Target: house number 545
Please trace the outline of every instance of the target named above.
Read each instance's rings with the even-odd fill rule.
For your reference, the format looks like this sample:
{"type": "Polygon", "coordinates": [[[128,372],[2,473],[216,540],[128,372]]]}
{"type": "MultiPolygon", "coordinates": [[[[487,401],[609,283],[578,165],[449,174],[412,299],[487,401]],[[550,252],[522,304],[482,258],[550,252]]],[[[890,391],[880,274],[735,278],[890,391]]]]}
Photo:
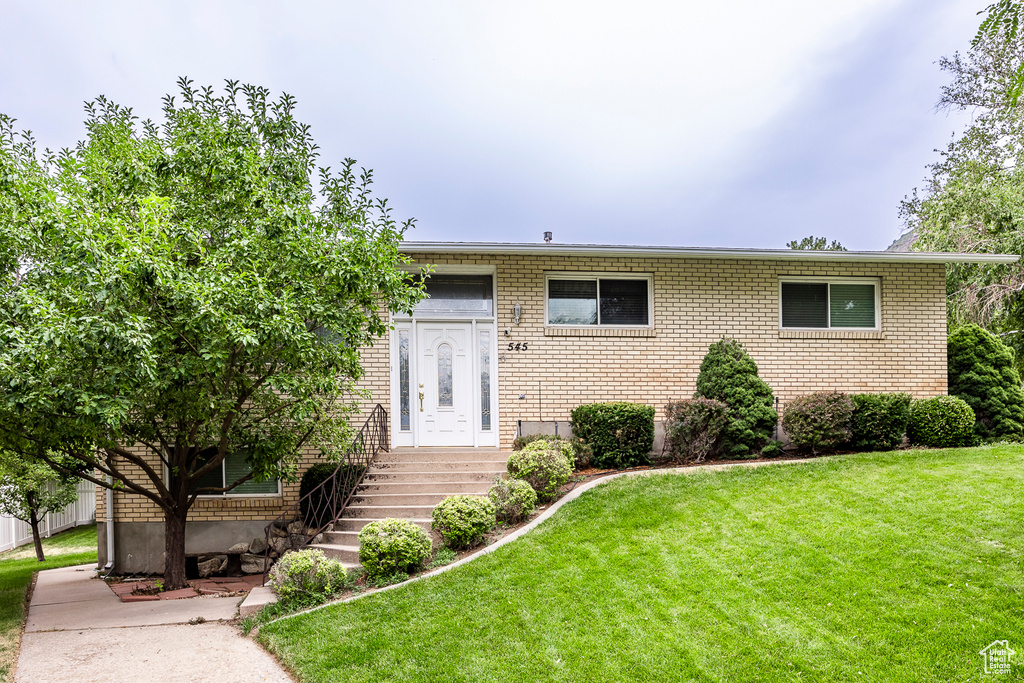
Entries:
{"type": "Polygon", "coordinates": [[[528,351],[528,342],[514,343],[509,342],[507,346],[507,351],[528,351]]]}

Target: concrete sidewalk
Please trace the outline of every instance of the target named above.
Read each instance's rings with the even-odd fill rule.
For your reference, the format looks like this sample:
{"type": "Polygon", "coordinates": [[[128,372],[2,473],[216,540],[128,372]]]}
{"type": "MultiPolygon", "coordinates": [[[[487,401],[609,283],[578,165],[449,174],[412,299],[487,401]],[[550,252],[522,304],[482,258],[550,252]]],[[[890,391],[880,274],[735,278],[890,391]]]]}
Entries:
{"type": "Polygon", "coordinates": [[[31,601],[15,677],[16,683],[79,681],[114,682],[126,681],[247,683],[261,681],[293,681],[269,654],[241,635],[233,625],[218,622],[234,618],[240,598],[201,597],[192,599],[130,603],[122,603],[104,582],[96,578],[92,564],[40,572],[31,601]],[[202,618],[204,623],[188,625],[202,618]]]}

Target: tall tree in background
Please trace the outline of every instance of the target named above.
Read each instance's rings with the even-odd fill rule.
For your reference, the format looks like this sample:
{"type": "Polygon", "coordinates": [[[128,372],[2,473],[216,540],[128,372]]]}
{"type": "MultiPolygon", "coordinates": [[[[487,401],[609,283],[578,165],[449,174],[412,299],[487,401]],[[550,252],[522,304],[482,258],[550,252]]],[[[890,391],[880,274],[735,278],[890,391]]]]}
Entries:
{"type": "Polygon", "coordinates": [[[847,251],[836,239],[829,244],[826,237],[816,237],[812,235],[798,241],[794,240],[787,243],[788,248],[794,250],[804,250],[847,251]]]}
{"type": "Polygon", "coordinates": [[[423,293],[409,282],[399,244],[411,222],[397,226],[385,201],[372,197],[370,172],[357,173],[350,159],[337,172],[317,165],[318,153],[308,127],[293,118],[294,100],[286,94],[273,101],[265,88],[228,82],[223,94],[180,80],[180,102],[165,96],[162,124],[137,120],[130,110],[102,98],[86,105],[86,139],[61,153],[38,152],[31,134],[16,131],[11,118],[0,115],[0,314],[0,444],[25,440],[56,470],[149,499],[164,512],[166,586],[173,589],[185,585],[185,529],[190,508],[198,495],[226,493],[246,482],[293,478],[301,448],[311,446],[336,457],[350,439],[349,418],[356,412],[354,382],[361,377],[360,349],[388,332],[382,309],[410,312],[423,293]],[[222,466],[229,454],[245,462],[244,472],[222,466]],[[52,454],[73,459],[74,470],[52,454]]]}
{"type": "MultiPolygon", "coordinates": [[[[1015,103],[1014,91],[1017,75],[1024,64],[1024,39],[1014,23],[1005,24],[1000,21],[983,26],[967,54],[940,59],[940,67],[951,75],[951,82],[942,89],[940,108],[970,111],[973,122],[941,152],[940,160],[932,165],[923,191],[914,193],[902,203],[901,212],[907,228],[917,232],[913,250],[1002,253],[1023,254],[1024,246],[1024,116],[1015,103]]],[[[1018,363],[1024,356],[1024,265],[1019,263],[1007,265],[953,264],[947,268],[947,291],[951,325],[974,321],[998,334],[1017,351],[1018,363]]]]}

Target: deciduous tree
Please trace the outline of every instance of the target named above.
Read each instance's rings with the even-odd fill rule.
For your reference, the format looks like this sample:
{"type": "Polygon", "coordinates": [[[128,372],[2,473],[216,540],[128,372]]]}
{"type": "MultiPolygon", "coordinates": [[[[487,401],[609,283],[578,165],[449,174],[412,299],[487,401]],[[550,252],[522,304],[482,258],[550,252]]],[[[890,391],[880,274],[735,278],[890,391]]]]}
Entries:
{"type": "Polygon", "coordinates": [[[140,121],[131,111],[102,97],[86,105],[86,139],[58,153],[39,152],[31,135],[16,130],[12,118],[0,116],[0,387],[0,434],[31,441],[58,471],[72,471],[48,454],[57,453],[77,461],[84,479],[146,498],[161,509],[165,519],[166,587],[185,585],[185,524],[196,496],[225,494],[248,480],[293,479],[301,447],[312,447],[335,457],[348,441],[348,420],[357,409],[354,382],[361,377],[360,350],[389,330],[382,309],[410,312],[423,293],[405,274],[399,244],[411,221],[397,225],[385,200],[372,197],[371,174],[348,160],[337,170],[318,167],[318,151],[308,127],[294,118],[295,100],[286,94],[272,100],[266,88],[229,82],[221,93],[180,80],[178,97],[164,97],[162,122],[140,121]],[[236,479],[213,482],[229,454],[244,458],[249,471],[236,479]]]}

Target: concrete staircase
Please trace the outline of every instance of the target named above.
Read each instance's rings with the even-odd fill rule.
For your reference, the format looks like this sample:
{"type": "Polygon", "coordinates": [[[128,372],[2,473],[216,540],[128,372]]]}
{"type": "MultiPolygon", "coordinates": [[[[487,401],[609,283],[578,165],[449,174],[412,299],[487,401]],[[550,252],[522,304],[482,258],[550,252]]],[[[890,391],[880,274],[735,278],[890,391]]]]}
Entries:
{"type": "Polygon", "coordinates": [[[313,545],[348,566],[358,566],[358,533],[368,522],[392,517],[412,520],[430,533],[431,514],[434,506],[446,497],[453,494],[486,495],[496,475],[506,471],[506,463],[509,453],[492,448],[404,448],[378,454],[352,501],[331,531],[325,532],[324,543],[313,545]]]}

